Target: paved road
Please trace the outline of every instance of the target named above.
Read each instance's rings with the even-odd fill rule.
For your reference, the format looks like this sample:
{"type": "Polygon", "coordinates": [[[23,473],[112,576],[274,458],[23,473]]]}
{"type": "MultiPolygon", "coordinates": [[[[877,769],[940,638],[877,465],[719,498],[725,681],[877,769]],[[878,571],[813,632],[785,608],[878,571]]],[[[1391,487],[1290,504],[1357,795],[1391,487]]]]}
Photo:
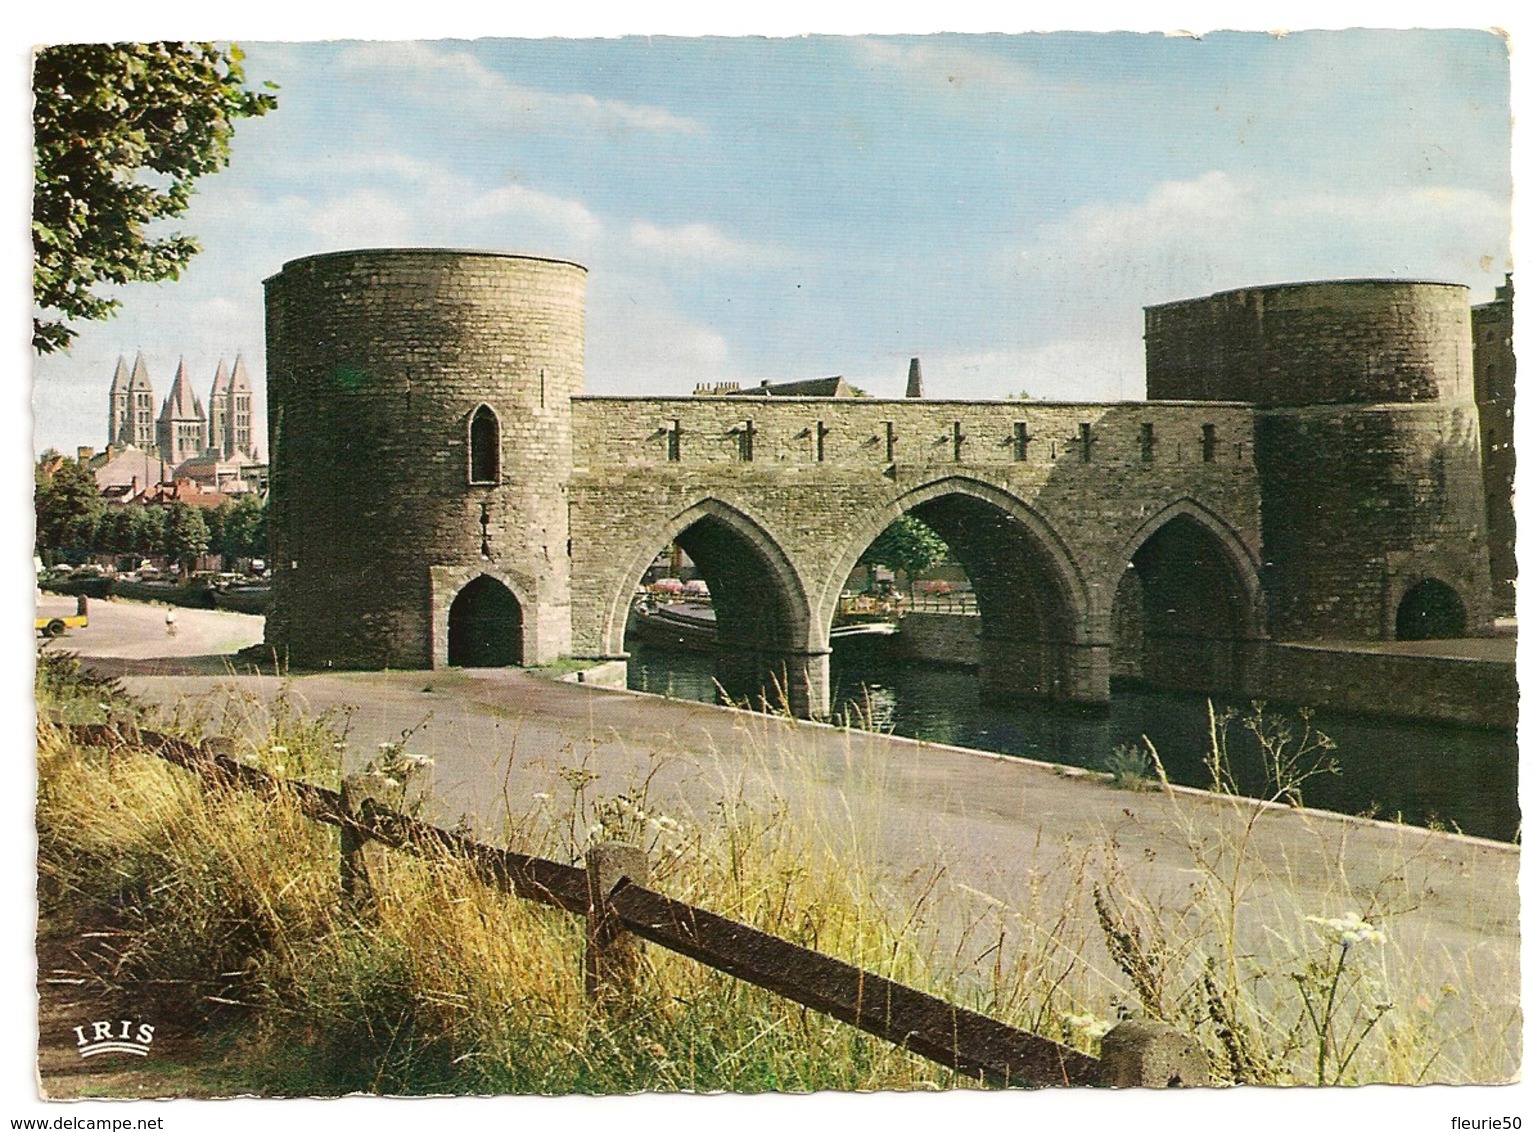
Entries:
{"type": "MultiPolygon", "coordinates": [[[[234,652],[263,640],[264,621],[262,617],[225,611],[188,609],[159,604],[115,599],[92,599],[88,604],[88,626],[70,631],[48,646],[100,659],[100,669],[114,673],[143,672],[175,673],[228,671],[234,652]],[[174,615],[174,633],[170,632],[166,620],[167,612],[174,615]]],[[[38,616],[75,611],[76,598],[43,593],[37,600],[38,616]]]]}
{"type": "MultiPolygon", "coordinates": [[[[542,803],[536,795],[568,796],[559,770],[580,765],[601,776],[592,791],[613,795],[651,776],[651,798],[665,812],[706,822],[722,799],[740,798],[764,812],[774,807],[848,862],[858,861],[875,876],[879,901],[897,918],[930,888],[923,911],[933,952],[977,963],[1004,928],[1012,949],[1047,924],[1084,956],[1071,982],[1105,1011],[1107,984],[1118,981],[1102,948],[1089,895],[1093,881],[1141,894],[1166,926],[1177,922],[1205,877],[1191,846],[1228,850],[1248,826],[1251,804],[1187,791],[1131,792],[1030,761],[540,679],[514,669],[307,675],[286,680],[254,676],[134,675],[129,689],[153,703],[204,712],[210,731],[254,731],[273,697],[284,695],[313,711],[352,707],[346,765],[354,770],[382,743],[410,731],[409,750],[436,758],[433,807],[443,821],[467,815],[479,831],[494,831],[507,810],[521,814],[542,803]]],[[[1277,964],[1292,956],[1284,940],[1312,939],[1305,915],[1381,909],[1400,1012],[1438,1007],[1444,1024],[1463,1032],[1440,1069],[1466,1058],[1480,1080],[1513,1071],[1520,1041],[1517,849],[1507,845],[1278,806],[1254,822],[1240,905],[1242,951],[1277,964]]],[[[116,604],[91,622],[105,649],[136,653],[151,646],[133,636],[152,620],[116,604]]],[[[180,631],[207,643],[233,631],[237,615],[183,610],[180,631]]]]}

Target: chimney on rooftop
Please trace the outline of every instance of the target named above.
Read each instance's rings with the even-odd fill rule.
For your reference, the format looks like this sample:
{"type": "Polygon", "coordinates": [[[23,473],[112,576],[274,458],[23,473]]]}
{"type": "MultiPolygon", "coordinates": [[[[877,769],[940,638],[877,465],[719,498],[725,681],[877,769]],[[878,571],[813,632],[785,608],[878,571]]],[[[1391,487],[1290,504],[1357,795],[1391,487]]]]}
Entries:
{"type": "Polygon", "coordinates": [[[920,359],[916,357],[911,359],[907,383],[906,398],[920,398],[924,397],[920,359]]]}

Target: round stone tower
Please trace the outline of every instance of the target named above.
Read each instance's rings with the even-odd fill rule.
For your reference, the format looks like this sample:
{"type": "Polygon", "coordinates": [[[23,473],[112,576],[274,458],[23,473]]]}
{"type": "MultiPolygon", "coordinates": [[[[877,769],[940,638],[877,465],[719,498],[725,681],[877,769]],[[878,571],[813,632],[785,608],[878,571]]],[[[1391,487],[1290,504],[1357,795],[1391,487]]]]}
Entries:
{"type": "Polygon", "coordinates": [[[1468,288],[1454,284],[1391,280],[1339,280],[1252,287],[1146,308],[1146,389],[1150,400],[1231,400],[1273,405],[1448,402],[1473,399],[1473,379],[1468,288]]]}
{"type": "Polygon", "coordinates": [[[265,635],[280,657],[302,667],[378,668],[544,663],[569,650],[568,482],[571,468],[571,397],[583,392],[585,269],[575,263],[501,254],[431,249],[341,251],[297,259],[266,281],[270,479],[268,512],[274,586],[265,635]]]}
{"type": "Polygon", "coordinates": [[[1456,636],[1488,631],[1491,622],[1484,497],[1473,370],[1469,290],[1462,285],[1392,280],[1340,280],[1250,288],[1146,308],[1146,385],[1151,400],[1253,402],[1257,407],[1254,454],[1262,486],[1262,524],[1269,623],[1273,636],[1290,639],[1456,636]]]}

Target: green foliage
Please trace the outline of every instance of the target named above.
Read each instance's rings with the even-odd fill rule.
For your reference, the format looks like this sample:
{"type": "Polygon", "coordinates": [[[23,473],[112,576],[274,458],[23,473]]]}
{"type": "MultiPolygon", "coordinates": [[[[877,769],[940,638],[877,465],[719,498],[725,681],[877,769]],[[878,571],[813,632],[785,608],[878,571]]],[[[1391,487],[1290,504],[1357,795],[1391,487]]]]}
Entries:
{"type": "Polygon", "coordinates": [[[165,553],[169,513],[165,508],[132,505],[106,507],[100,521],[96,526],[94,540],[90,547],[93,551],[127,555],[144,556],[165,553]]]}
{"type": "Polygon", "coordinates": [[[57,710],[69,722],[98,722],[114,713],[127,711],[131,702],[117,678],[101,676],[92,669],[83,669],[77,654],[39,647],[36,654],[35,691],[36,702],[40,714],[49,709],[57,710]]]}
{"type": "Polygon", "coordinates": [[[206,553],[209,543],[209,531],[207,522],[200,511],[182,502],[175,502],[170,507],[165,539],[165,552],[183,564],[183,573],[189,573],[195,559],[206,553]]]}
{"type": "Polygon", "coordinates": [[[35,305],[60,317],[34,319],[34,349],[41,354],[66,348],[76,335],[69,321],[110,317],[121,303],[98,292],[102,285],[175,279],[200,248],[193,238],[177,233],[151,238],[145,227],[182,215],[190,204],[195,179],[226,166],[235,122],[276,108],[275,95],[246,89],[241,50],[207,43],[60,44],[38,51],[33,74],[35,171],[33,223],[35,305]]]}
{"type": "Polygon", "coordinates": [[[1101,759],[1097,768],[1112,776],[1113,785],[1130,790],[1148,789],[1155,781],[1155,771],[1148,753],[1137,744],[1129,745],[1120,744],[1108,755],[1101,759]]]}
{"type": "Polygon", "coordinates": [[[233,500],[227,500],[205,515],[209,531],[208,550],[227,559],[261,556],[265,551],[266,541],[265,509],[262,500],[254,494],[245,494],[233,500]]]}
{"type": "Polygon", "coordinates": [[[36,515],[36,550],[43,555],[62,550],[89,548],[95,541],[98,527],[106,508],[93,474],[81,464],[66,459],[49,469],[57,458],[56,453],[45,453],[37,465],[34,496],[36,515]]]}
{"type": "Polygon", "coordinates": [[[911,576],[940,563],[948,557],[949,547],[933,529],[915,516],[907,514],[899,517],[874,539],[859,559],[858,564],[866,566],[882,566],[911,576]]]}

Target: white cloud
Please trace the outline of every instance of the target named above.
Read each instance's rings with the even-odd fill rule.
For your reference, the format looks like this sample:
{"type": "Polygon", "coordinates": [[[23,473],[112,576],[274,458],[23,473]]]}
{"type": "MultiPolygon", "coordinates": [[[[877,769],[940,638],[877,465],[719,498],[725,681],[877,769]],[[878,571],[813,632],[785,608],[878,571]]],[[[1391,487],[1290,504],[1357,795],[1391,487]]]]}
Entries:
{"type": "Polygon", "coordinates": [[[588,301],[586,387],[589,393],[672,395],[690,394],[697,382],[730,378],[730,350],[726,338],[715,330],[686,318],[657,295],[653,281],[641,277],[592,279],[588,301]]]}
{"type": "Polygon", "coordinates": [[[1026,285],[1057,289],[1065,305],[1084,302],[1136,311],[1144,305],[1249,285],[1338,277],[1410,277],[1467,283],[1482,289],[1500,281],[1509,222],[1506,207],[1480,190],[1395,187],[1372,193],[1297,191],[1236,179],[1216,170],[1191,180],[1160,183],[1138,203],[1085,205],[1060,222],[1041,229],[1036,240],[1010,254],[1009,266],[1026,285]]]}
{"type": "Polygon", "coordinates": [[[338,70],[354,81],[385,81],[390,89],[409,90],[412,101],[448,106],[456,119],[475,117],[492,121],[499,127],[515,127],[518,115],[584,122],[599,128],[653,132],[702,133],[702,124],[658,107],[600,98],[581,92],[553,92],[513,83],[492,71],[468,51],[425,42],[351,44],[342,55],[338,70]]]}
{"type": "Polygon", "coordinates": [[[389,194],[371,189],[363,189],[330,199],[319,205],[310,207],[303,219],[307,228],[329,248],[345,248],[363,246],[390,246],[409,242],[414,225],[411,211],[398,202],[389,194]]]}
{"type": "Polygon", "coordinates": [[[506,185],[464,198],[458,208],[463,216],[476,219],[522,216],[561,228],[583,242],[589,242],[601,234],[601,221],[582,203],[519,185],[506,185]]]}
{"type": "Polygon", "coordinates": [[[1038,92],[1038,85],[1028,70],[1020,64],[989,53],[940,39],[914,43],[860,38],[852,41],[854,56],[867,68],[887,72],[913,85],[955,92],[967,92],[992,96],[999,94],[1032,94],[1038,92]]]}
{"type": "MultiPolygon", "coordinates": [[[[1137,332],[1131,329],[1125,332],[1109,332],[1088,338],[1059,339],[1035,348],[999,348],[976,350],[924,351],[921,355],[924,390],[927,397],[957,397],[996,401],[1022,395],[1041,400],[1098,402],[1141,399],[1144,394],[1143,344],[1137,332]]],[[[877,396],[902,396],[905,379],[889,377],[887,367],[874,377],[851,379],[877,396]]]]}
{"type": "Polygon", "coordinates": [[[696,223],[667,228],[645,221],[636,221],[629,226],[628,236],[631,246],[644,253],[671,260],[718,265],[747,265],[757,267],[778,264],[784,260],[783,252],[770,247],[731,237],[710,224],[696,223]]]}

